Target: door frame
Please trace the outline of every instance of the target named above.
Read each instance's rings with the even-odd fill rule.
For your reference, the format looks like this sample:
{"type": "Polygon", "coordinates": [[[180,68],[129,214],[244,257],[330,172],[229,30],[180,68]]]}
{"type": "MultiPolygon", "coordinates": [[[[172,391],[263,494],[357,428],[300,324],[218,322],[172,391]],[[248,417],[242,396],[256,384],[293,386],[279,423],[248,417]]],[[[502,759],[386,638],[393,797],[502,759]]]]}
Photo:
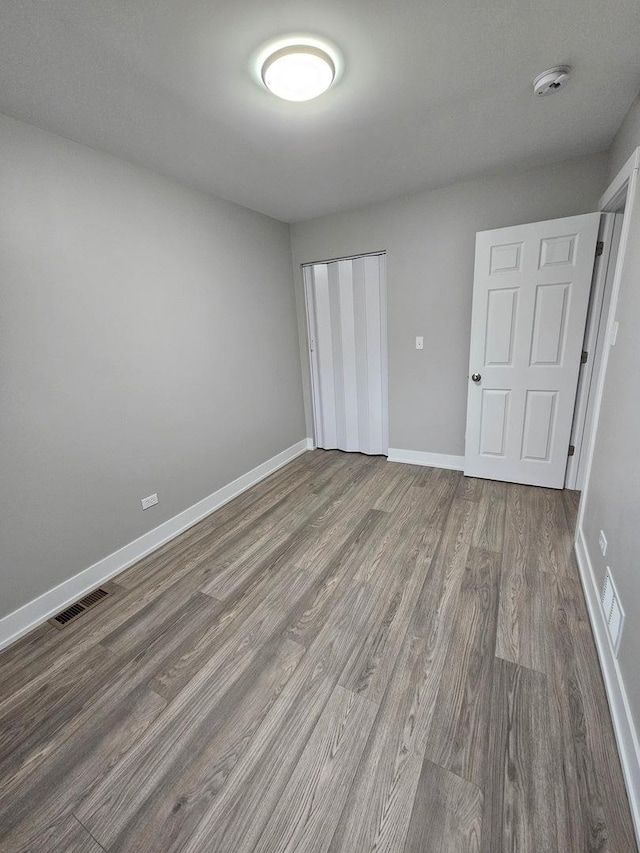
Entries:
{"type": "Polygon", "coordinates": [[[309,269],[313,266],[372,257],[380,257],[381,286],[380,290],[381,340],[381,359],[384,373],[382,385],[383,431],[383,443],[385,448],[385,455],[388,455],[389,441],[388,388],[388,332],[387,309],[387,275],[386,250],[348,255],[334,258],[301,263],[303,282],[307,345],[311,391],[311,402],[313,426],[313,446],[318,447],[323,444],[321,430],[321,419],[319,414],[321,410],[320,389],[317,360],[315,353],[315,316],[311,291],[312,283],[309,269]]]}
{"type": "Polygon", "coordinates": [[[606,341],[596,381],[593,414],[593,424],[588,441],[584,484],[579,505],[575,536],[577,544],[581,535],[592,468],[607,371],[620,291],[622,275],[627,248],[629,244],[631,212],[637,202],[638,188],[638,171],[640,167],[640,147],[638,147],[628,159],[600,199],[599,206],[601,212],[620,212],[620,208],[624,205],[620,240],[615,265],[611,296],[606,325],[606,341]]]}
{"type": "Polygon", "coordinates": [[[570,442],[574,449],[574,454],[569,457],[565,477],[565,488],[581,491],[585,481],[587,450],[590,436],[594,426],[594,413],[593,400],[606,340],[606,319],[603,315],[611,295],[615,266],[621,235],[622,215],[602,211],[598,239],[604,246],[602,254],[596,258],[583,345],[583,349],[588,355],[579,375],[570,442]]]}

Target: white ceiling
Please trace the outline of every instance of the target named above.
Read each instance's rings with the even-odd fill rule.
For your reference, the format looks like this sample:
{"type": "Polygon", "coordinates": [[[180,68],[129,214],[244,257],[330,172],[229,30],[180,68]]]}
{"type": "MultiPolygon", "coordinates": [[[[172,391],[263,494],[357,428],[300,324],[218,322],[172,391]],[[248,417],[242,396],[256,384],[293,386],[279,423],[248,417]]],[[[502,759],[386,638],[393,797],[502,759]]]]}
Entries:
{"type": "Polygon", "coordinates": [[[3,0],[0,10],[0,111],[179,179],[281,219],[293,221],[374,202],[506,167],[527,167],[606,149],[640,86],[640,2],[632,0],[317,0],[3,0]],[[344,55],[345,71],[339,83],[316,101],[299,104],[280,101],[256,84],[250,61],[265,41],[292,32],[314,34],[331,40],[344,55]],[[575,70],[567,88],[549,98],[534,98],[530,82],[537,73],[557,63],[569,63],[575,70]]]}

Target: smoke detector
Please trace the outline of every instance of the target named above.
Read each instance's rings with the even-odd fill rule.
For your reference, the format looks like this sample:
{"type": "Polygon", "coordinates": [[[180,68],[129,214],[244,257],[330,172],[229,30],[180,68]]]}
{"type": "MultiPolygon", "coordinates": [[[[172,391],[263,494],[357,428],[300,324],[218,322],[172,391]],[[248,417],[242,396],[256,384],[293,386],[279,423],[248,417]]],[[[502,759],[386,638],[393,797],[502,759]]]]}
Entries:
{"type": "Polygon", "coordinates": [[[560,65],[547,70],[536,76],[533,82],[534,93],[539,96],[543,96],[551,94],[557,91],[566,84],[569,78],[570,69],[567,65],[560,65]]]}

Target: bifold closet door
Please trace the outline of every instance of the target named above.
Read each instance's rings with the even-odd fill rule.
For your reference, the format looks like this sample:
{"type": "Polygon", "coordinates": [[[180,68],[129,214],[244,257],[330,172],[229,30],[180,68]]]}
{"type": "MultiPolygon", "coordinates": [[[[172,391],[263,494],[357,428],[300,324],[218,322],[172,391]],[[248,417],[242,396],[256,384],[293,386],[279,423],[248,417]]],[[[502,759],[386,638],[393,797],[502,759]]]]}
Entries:
{"type": "Polygon", "coordinates": [[[386,307],[383,254],[306,266],[304,270],[311,362],[316,445],[323,448],[385,455],[388,450],[386,324],[386,307]]]}

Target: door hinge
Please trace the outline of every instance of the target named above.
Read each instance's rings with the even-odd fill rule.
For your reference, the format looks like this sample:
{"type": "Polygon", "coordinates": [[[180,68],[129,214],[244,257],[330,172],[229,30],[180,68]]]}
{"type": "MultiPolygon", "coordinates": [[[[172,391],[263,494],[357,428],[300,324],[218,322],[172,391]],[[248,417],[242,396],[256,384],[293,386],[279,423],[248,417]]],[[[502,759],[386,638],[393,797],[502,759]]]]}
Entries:
{"type": "Polygon", "coordinates": [[[584,365],[585,364],[587,363],[588,357],[588,351],[583,350],[581,354],[581,358],[580,363],[584,365]]]}
{"type": "Polygon", "coordinates": [[[595,256],[598,257],[602,255],[604,250],[604,242],[599,240],[596,244],[596,249],[595,256]]]}
{"type": "Polygon", "coordinates": [[[575,446],[573,445],[569,445],[568,455],[569,457],[574,456],[575,452],[575,446]]]}

